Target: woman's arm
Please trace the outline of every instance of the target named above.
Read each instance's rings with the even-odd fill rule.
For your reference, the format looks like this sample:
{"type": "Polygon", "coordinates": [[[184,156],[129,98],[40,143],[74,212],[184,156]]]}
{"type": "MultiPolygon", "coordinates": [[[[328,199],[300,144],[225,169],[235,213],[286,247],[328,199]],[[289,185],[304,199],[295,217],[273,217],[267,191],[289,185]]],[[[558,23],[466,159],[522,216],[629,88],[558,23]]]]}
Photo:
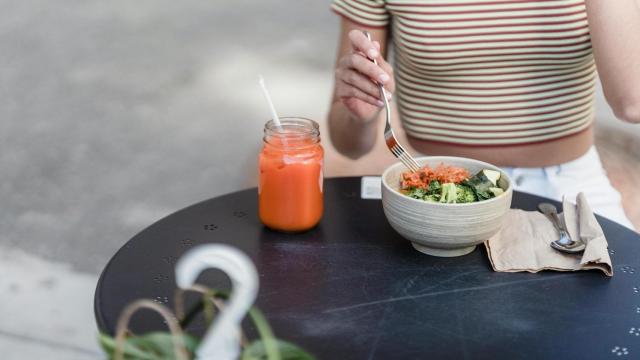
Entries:
{"type": "Polygon", "coordinates": [[[640,0],[585,0],[596,66],[602,82],[605,96],[617,117],[628,122],[640,123],[640,0]]]}
{"type": "Polygon", "coordinates": [[[368,153],[374,146],[377,138],[378,123],[383,105],[376,82],[383,83],[391,95],[394,89],[394,83],[391,66],[384,60],[387,32],[386,28],[365,28],[343,17],[335,74],[335,83],[331,107],[328,120],[330,138],[335,148],[344,155],[354,159],[368,153]],[[361,30],[367,30],[371,35],[373,42],[367,40],[361,30]],[[371,62],[372,57],[376,59],[379,67],[371,62]]]}

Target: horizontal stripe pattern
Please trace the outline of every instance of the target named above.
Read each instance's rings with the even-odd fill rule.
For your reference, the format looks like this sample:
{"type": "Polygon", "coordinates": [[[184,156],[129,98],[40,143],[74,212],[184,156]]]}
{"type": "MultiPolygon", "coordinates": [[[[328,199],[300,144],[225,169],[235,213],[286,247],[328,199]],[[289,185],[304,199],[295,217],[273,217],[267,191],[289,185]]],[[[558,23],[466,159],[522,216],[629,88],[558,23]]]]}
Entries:
{"type": "Polygon", "coordinates": [[[465,145],[490,146],[518,145],[549,141],[577,134],[590,126],[593,120],[593,103],[596,75],[585,8],[583,0],[334,0],[332,6],[334,11],[362,25],[378,27],[391,26],[395,52],[394,63],[397,85],[396,98],[405,129],[410,136],[421,139],[465,145]]]}
{"type": "Polygon", "coordinates": [[[334,0],[331,6],[332,10],[339,14],[348,18],[357,23],[372,27],[385,27],[389,22],[389,14],[385,7],[385,0],[334,0]]]}

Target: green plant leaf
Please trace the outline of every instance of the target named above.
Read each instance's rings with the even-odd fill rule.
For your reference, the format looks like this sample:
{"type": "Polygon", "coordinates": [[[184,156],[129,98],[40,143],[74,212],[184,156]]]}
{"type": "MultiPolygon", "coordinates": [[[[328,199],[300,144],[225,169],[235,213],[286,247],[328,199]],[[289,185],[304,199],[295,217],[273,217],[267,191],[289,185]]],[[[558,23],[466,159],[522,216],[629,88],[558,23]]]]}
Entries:
{"type": "Polygon", "coordinates": [[[262,312],[255,307],[251,307],[248,313],[256,328],[259,334],[261,340],[264,346],[265,351],[267,355],[267,359],[272,360],[281,360],[275,337],[271,328],[262,312]]]}
{"type": "MultiPolygon", "coordinates": [[[[250,307],[249,315],[257,330],[261,339],[253,342],[243,350],[241,360],[315,360],[314,357],[296,345],[275,338],[272,330],[263,314],[256,307],[250,307]]],[[[175,354],[172,335],[167,332],[153,332],[138,336],[132,336],[126,339],[123,350],[123,360],[175,360],[175,354]]],[[[221,299],[228,299],[228,292],[210,289],[211,293],[204,297],[192,308],[187,312],[185,317],[180,324],[181,328],[186,328],[190,322],[202,312],[212,317],[216,315],[215,309],[207,299],[213,297],[221,299]]],[[[99,339],[101,345],[110,360],[114,359],[115,347],[115,339],[105,334],[100,334],[99,339]]],[[[185,334],[183,338],[189,359],[193,359],[200,341],[196,338],[185,334]]]]}
{"type": "MultiPolygon", "coordinates": [[[[277,339],[272,340],[278,349],[282,360],[315,360],[314,357],[301,348],[291,343],[277,339]]],[[[253,342],[243,351],[241,360],[271,360],[268,355],[264,342],[261,340],[257,340],[253,342]]]]}
{"type": "MultiPolygon", "coordinates": [[[[127,340],[124,345],[123,352],[123,358],[126,360],[148,360],[146,359],[153,360],[152,355],[138,348],[127,340]]],[[[101,346],[107,355],[109,359],[113,359],[114,357],[116,345],[115,344],[115,339],[108,335],[101,333],[99,336],[99,342],[101,346]]]]}
{"type": "MultiPolygon", "coordinates": [[[[153,332],[139,336],[130,337],[125,340],[123,356],[124,360],[175,360],[175,355],[173,337],[170,333],[162,332],[153,332]]],[[[109,355],[109,359],[113,359],[115,352],[115,339],[105,334],[100,334],[100,342],[105,352],[109,355]]],[[[197,339],[188,335],[184,335],[183,339],[186,347],[191,359],[199,343],[197,339]]]]}
{"type": "MultiPolygon", "coordinates": [[[[175,355],[173,335],[167,332],[152,332],[144,335],[130,338],[129,342],[136,346],[146,349],[160,356],[161,359],[174,359],[175,355]]],[[[188,335],[183,335],[183,340],[187,351],[191,354],[193,354],[199,343],[196,339],[188,335]]]]}
{"type": "MultiPolygon", "coordinates": [[[[192,321],[202,312],[205,316],[205,321],[208,315],[206,312],[205,305],[208,301],[205,300],[206,297],[213,297],[225,300],[229,299],[229,292],[223,290],[209,289],[209,293],[201,298],[192,308],[188,309],[184,317],[180,322],[180,327],[184,329],[188,328],[192,321]]],[[[210,314],[215,316],[215,313],[210,314]]]]}

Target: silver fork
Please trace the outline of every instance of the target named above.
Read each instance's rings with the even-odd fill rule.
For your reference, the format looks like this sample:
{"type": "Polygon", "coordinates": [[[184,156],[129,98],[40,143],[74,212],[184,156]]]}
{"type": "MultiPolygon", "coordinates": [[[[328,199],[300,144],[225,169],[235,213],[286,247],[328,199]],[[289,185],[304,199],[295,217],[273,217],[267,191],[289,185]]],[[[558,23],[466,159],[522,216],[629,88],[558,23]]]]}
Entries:
{"type": "MultiPolygon", "coordinates": [[[[381,96],[384,102],[386,113],[386,123],[384,133],[385,143],[394,156],[400,160],[405,166],[413,172],[419,171],[421,167],[419,165],[415,160],[400,144],[397,140],[393,132],[391,125],[391,111],[386,91],[381,83],[377,83],[380,90],[381,96]]],[[[365,30],[364,33],[370,41],[371,39],[370,34],[365,30]]],[[[377,65],[377,61],[373,58],[373,63],[377,65]]]]}

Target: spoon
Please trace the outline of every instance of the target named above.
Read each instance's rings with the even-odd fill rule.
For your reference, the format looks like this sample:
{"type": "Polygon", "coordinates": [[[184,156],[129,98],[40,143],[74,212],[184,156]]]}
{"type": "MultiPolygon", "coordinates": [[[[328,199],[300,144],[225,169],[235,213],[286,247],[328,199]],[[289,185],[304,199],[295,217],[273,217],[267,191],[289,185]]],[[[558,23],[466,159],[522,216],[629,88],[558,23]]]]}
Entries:
{"type": "Polygon", "coordinates": [[[584,251],[586,245],[581,241],[575,241],[571,239],[559,218],[556,207],[552,204],[548,203],[540,203],[538,206],[539,211],[551,219],[554,226],[559,233],[560,237],[558,240],[551,242],[550,246],[557,250],[568,253],[578,253],[584,251]]]}

